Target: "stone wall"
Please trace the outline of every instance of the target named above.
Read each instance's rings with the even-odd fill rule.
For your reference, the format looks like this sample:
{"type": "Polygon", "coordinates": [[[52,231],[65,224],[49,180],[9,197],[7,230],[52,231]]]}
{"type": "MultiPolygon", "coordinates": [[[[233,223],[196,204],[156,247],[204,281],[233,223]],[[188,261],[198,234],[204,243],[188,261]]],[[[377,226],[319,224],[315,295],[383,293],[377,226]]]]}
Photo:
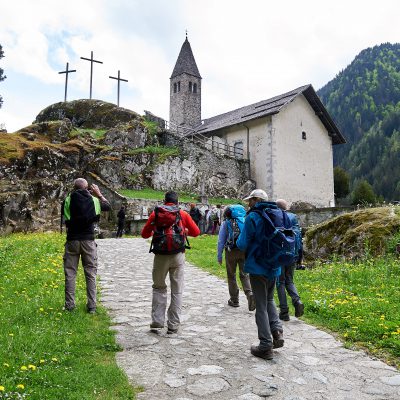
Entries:
{"type": "Polygon", "coordinates": [[[306,229],[313,225],[316,225],[335,217],[342,214],[354,211],[356,209],[353,207],[335,207],[331,208],[318,208],[303,210],[296,210],[295,213],[298,218],[300,226],[304,229],[306,229]]]}

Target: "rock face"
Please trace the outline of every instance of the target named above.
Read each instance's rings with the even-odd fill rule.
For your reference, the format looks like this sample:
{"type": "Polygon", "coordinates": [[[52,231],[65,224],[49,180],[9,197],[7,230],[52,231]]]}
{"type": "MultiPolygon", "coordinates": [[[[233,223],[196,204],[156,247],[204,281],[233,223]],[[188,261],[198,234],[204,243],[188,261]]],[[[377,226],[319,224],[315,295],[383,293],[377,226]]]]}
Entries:
{"type": "Polygon", "coordinates": [[[327,259],[331,258],[333,254],[343,255],[347,258],[356,258],[364,256],[367,252],[373,255],[378,255],[385,254],[392,239],[400,230],[400,206],[395,207],[384,207],[360,210],[344,214],[317,225],[307,231],[305,239],[305,253],[309,259],[327,259]]]}
{"type": "Polygon", "coordinates": [[[115,127],[118,123],[131,121],[140,117],[137,113],[117,106],[110,103],[97,100],[86,100],[78,100],[67,102],[62,102],[54,104],[46,108],[39,113],[34,122],[37,123],[62,120],[66,118],[69,119],[74,127],[105,129],[115,127]]]}
{"type": "Polygon", "coordinates": [[[78,100],[70,102],[53,104],[40,112],[33,124],[13,134],[0,133],[0,232],[19,231],[28,229],[57,229],[59,224],[59,212],[61,203],[77,177],[83,177],[98,184],[113,202],[114,211],[107,216],[111,224],[123,200],[115,191],[123,188],[136,189],[148,187],[160,190],[175,190],[210,196],[240,198],[249,192],[255,183],[248,181],[248,163],[244,160],[238,160],[213,153],[194,143],[160,130],[157,123],[145,119],[132,111],[119,108],[113,104],[92,100],[78,100]]]}

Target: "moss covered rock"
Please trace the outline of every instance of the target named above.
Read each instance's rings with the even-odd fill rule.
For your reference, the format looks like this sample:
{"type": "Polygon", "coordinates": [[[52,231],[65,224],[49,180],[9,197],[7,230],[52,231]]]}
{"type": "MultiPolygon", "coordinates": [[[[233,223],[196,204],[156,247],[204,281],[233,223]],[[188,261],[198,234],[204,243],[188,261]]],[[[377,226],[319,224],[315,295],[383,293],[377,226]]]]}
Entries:
{"type": "Polygon", "coordinates": [[[329,259],[336,255],[340,255],[349,258],[356,258],[361,257],[366,254],[377,255],[385,254],[388,248],[388,244],[396,236],[400,237],[400,207],[381,207],[377,208],[365,209],[344,214],[317,225],[309,229],[306,234],[304,242],[306,257],[311,260],[322,259],[329,259]]]}
{"type": "Polygon", "coordinates": [[[132,121],[141,117],[133,111],[119,107],[114,104],[97,100],[82,99],[68,102],[60,102],[49,106],[40,112],[36,118],[35,123],[63,120],[65,118],[69,119],[74,127],[97,129],[105,129],[114,127],[119,123],[132,121]]]}

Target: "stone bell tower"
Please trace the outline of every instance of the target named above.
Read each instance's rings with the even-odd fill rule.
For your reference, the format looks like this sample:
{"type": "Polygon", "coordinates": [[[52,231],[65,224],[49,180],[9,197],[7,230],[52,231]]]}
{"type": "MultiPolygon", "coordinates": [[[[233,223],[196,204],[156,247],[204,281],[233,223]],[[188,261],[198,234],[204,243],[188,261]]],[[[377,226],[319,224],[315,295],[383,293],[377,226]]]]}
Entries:
{"type": "Polygon", "coordinates": [[[170,78],[170,114],[169,118],[172,128],[174,125],[195,128],[201,124],[201,77],[194,58],[191,47],[186,34],[186,38],[182,46],[172,74],[170,78]]]}

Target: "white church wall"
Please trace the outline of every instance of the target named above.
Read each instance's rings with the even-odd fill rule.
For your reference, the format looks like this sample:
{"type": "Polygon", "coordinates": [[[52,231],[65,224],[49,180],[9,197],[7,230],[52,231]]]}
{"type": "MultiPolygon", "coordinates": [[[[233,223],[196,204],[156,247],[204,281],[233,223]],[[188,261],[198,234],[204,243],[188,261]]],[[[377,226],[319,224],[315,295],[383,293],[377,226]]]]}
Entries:
{"type": "Polygon", "coordinates": [[[244,124],[234,126],[223,130],[220,134],[227,142],[230,146],[234,146],[235,142],[243,141],[243,156],[247,160],[248,146],[249,142],[250,159],[250,178],[256,182],[257,187],[262,188],[271,194],[272,185],[272,174],[274,158],[271,158],[271,140],[270,136],[271,122],[271,117],[266,117],[249,121],[244,124]],[[249,141],[248,143],[247,136],[248,132],[247,127],[249,131],[249,141]]]}
{"type": "Polygon", "coordinates": [[[305,98],[301,95],[288,105],[278,114],[273,117],[272,121],[275,132],[276,145],[274,152],[276,167],[273,172],[274,178],[274,198],[286,198],[290,203],[299,200],[308,202],[318,207],[326,207],[333,206],[334,193],[333,182],[333,165],[332,142],[325,128],[305,98]]]}

